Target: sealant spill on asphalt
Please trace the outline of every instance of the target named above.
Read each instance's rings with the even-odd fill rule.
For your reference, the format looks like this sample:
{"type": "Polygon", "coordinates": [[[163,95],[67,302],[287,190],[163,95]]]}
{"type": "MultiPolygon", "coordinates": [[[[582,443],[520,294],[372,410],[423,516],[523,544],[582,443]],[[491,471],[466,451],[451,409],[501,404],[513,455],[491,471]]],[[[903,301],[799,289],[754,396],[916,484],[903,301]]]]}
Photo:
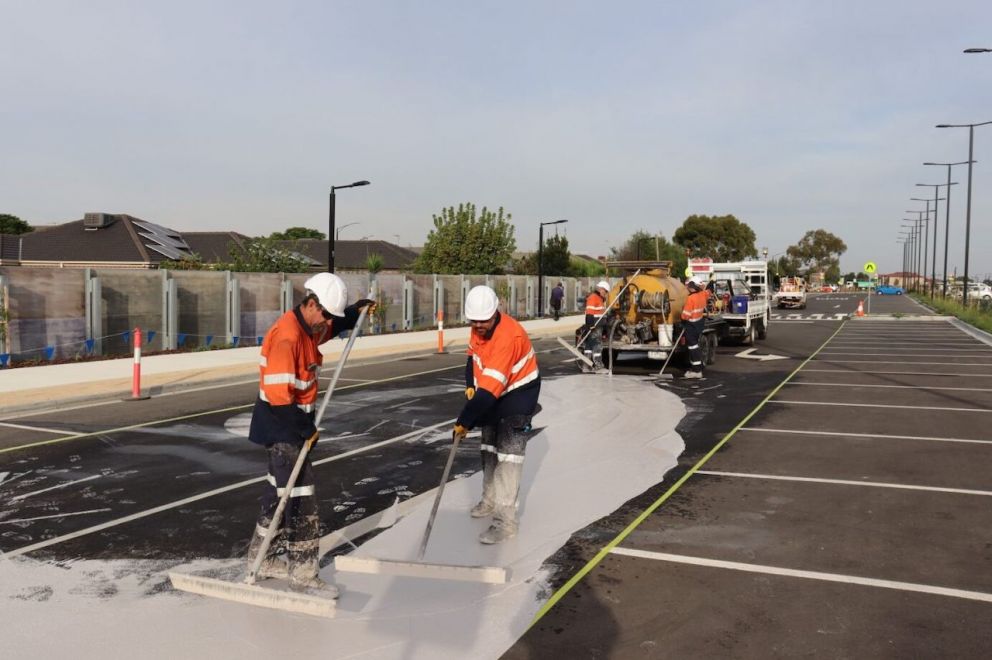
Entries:
{"type": "MultiPolygon", "coordinates": [[[[0,602],[5,602],[5,654],[104,657],[106,620],[115,620],[114,651],[154,658],[308,654],[319,648],[328,658],[369,654],[379,658],[497,658],[524,632],[548,593],[543,563],[577,531],[660,481],[685,447],[675,429],[686,411],[679,397],[633,377],[592,378],[578,375],[544,381],[536,425],[544,429],[530,440],[521,491],[521,525],[518,537],[499,546],[483,546],[475,539],[489,521],[472,519],[466,514],[482,490],[480,473],[451,481],[447,487],[424,561],[446,564],[506,566],[512,579],[504,585],[338,573],[328,566],[321,575],[343,588],[335,620],[280,613],[170,591],[164,573],[176,567],[174,562],[77,561],[68,566],[0,558],[0,602]],[[58,622],[60,636],[41,634],[53,621],[58,622]]],[[[409,560],[415,557],[432,502],[430,497],[392,527],[376,535],[355,552],[363,556],[409,560]]],[[[206,572],[229,579],[238,579],[242,562],[198,561],[178,567],[182,572],[206,572]]],[[[450,432],[438,437],[450,442],[450,432]]]]}

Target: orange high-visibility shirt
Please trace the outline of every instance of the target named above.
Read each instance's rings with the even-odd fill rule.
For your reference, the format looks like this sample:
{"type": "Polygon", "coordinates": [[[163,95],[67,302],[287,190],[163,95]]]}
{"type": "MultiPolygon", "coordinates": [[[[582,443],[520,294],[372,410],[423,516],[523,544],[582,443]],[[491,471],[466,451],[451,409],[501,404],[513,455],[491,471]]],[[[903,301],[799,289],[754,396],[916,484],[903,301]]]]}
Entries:
{"type": "Polygon", "coordinates": [[[594,291],[587,296],[585,308],[585,313],[597,316],[602,315],[606,309],[606,304],[604,298],[596,291],[594,291]]]}
{"type": "Polygon", "coordinates": [[[691,322],[700,320],[704,317],[709,297],[709,292],[704,290],[690,294],[687,298],[682,311],[681,316],[682,320],[691,322]]]}
{"type": "Polygon", "coordinates": [[[502,396],[537,379],[539,375],[537,359],[530,340],[526,332],[518,321],[502,313],[490,339],[484,339],[471,332],[468,353],[473,361],[473,376],[476,389],[485,389],[498,399],[502,396]]]}
{"type": "Polygon", "coordinates": [[[275,406],[295,404],[305,412],[314,412],[318,393],[317,370],[322,364],[323,357],[318,349],[318,345],[323,336],[312,337],[301,325],[293,309],[281,316],[265,336],[261,352],[259,397],[263,401],[275,406]]]}

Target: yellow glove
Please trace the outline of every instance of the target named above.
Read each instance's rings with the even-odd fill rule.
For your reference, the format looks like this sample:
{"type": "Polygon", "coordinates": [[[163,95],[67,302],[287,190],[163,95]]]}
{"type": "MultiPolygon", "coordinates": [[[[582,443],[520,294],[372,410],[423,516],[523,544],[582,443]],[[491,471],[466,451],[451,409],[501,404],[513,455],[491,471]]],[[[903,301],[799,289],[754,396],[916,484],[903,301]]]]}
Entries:
{"type": "Polygon", "coordinates": [[[473,397],[475,393],[475,388],[473,387],[467,387],[465,390],[465,396],[467,400],[471,400],[473,397]]]}
{"type": "Polygon", "coordinates": [[[456,423],[454,426],[453,433],[456,438],[460,440],[464,439],[467,436],[468,430],[467,428],[461,425],[456,423]]]}

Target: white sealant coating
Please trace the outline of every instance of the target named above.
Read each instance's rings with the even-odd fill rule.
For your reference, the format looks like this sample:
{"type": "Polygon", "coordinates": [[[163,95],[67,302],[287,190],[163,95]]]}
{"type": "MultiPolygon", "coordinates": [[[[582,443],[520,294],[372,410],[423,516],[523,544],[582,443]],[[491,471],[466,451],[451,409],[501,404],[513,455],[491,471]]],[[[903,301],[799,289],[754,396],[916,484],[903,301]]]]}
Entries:
{"type": "MultiPolygon", "coordinates": [[[[499,546],[483,546],[475,539],[488,523],[468,516],[481,490],[481,474],[452,481],[447,485],[424,561],[468,565],[500,565],[510,569],[510,582],[496,585],[376,575],[337,574],[328,566],[321,575],[343,588],[335,620],[268,610],[163,589],[168,571],[221,573],[234,579],[243,566],[237,561],[202,561],[176,566],[173,562],[80,560],[56,564],[25,559],[0,560],[0,598],[4,603],[4,653],[14,657],[106,658],[107,654],[148,658],[294,657],[431,658],[497,658],[523,634],[549,593],[542,564],[577,530],[610,513],[663,478],[685,447],[675,428],[687,411],[678,397],[639,377],[592,377],[578,375],[544,381],[535,427],[541,429],[528,445],[522,489],[520,535],[499,546]],[[48,634],[55,625],[60,634],[48,634]]],[[[417,551],[431,504],[428,498],[403,519],[362,546],[357,555],[411,560],[417,551]]]]}

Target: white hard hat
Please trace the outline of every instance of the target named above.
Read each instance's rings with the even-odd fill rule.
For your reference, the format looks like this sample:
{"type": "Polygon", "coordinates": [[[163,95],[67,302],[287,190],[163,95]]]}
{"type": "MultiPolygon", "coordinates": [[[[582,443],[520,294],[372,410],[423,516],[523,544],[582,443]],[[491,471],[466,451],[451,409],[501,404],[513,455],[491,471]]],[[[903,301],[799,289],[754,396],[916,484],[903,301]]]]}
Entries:
{"type": "Polygon", "coordinates": [[[468,293],[465,302],[465,315],[467,319],[474,321],[486,321],[494,316],[498,308],[499,302],[498,297],[494,290],[488,286],[482,285],[473,287],[468,293]]]}
{"type": "Polygon", "coordinates": [[[608,292],[610,291],[611,287],[608,281],[602,280],[597,283],[596,288],[599,289],[599,288],[603,289],[608,292]]]}
{"type": "Polygon", "coordinates": [[[316,295],[319,303],[326,311],[335,316],[344,317],[344,309],[347,299],[347,288],[343,280],[337,275],[325,272],[321,272],[309,278],[304,284],[305,288],[316,295]]]}
{"type": "Polygon", "coordinates": [[[690,278],[689,283],[695,284],[698,288],[705,288],[706,282],[702,275],[695,275],[690,278]]]}

